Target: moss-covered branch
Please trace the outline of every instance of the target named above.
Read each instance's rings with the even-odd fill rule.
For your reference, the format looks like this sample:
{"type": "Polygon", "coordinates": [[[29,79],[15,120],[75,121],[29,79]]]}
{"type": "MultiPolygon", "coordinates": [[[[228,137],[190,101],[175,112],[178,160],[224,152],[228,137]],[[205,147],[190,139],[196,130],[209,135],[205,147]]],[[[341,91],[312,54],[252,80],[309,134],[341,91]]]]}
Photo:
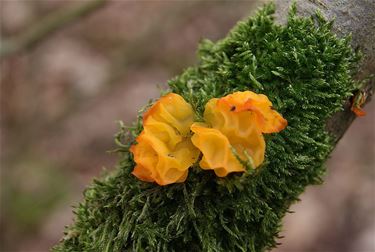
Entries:
{"type": "Polygon", "coordinates": [[[134,162],[128,148],[142,129],[141,119],[128,131],[123,126],[116,138],[121,159],[113,172],[94,182],[84,193],[86,199],[75,209],[76,217],[75,223],[68,228],[62,242],[55,247],[54,251],[261,251],[275,247],[284,215],[308,185],[321,183],[325,170],[324,163],[338,140],[333,131],[327,131],[327,121],[332,120],[359,87],[358,82],[353,79],[357,72],[358,56],[352,48],[350,37],[338,38],[332,31],[332,23],[326,21],[320,14],[302,18],[297,16],[295,7],[290,13],[284,25],[274,24],[274,5],[267,5],[255,16],[238,24],[224,39],[214,43],[205,39],[199,47],[199,65],[190,68],[169,82],[170,90],[183,96],[193,107],[198,114],[202,114],[205,102],[214,97],[221,97],[238,90],[250,90],[267,95],[277,109],[288,121],[288,127],[280,133],[267,136],[266,162],[253,173],[233,174],[225,178],[218,178],[213,173],[199,169],[197,163],[191,168],[186,182],[162,187],[157,185],[140,181],[130,174],[134,167],[134,162]]]}
{"type": "MultiPolygon", "coordinates": [[[[356,1],[348,0],[340,1],[318,0],[307,0],[303,1],[296,1],[297,11],[298,15],[305,16],[311,16],[318,10],[327,20],[335,20],[331,31],[340,37],[351,35],[351,46],[356,50],[360,50],[363,59],[359,62],[358,71],[355,77],[356,80],[364,84],[359,87],[366,95],[366,103],[369,102],[375,89],[375,48],[374,44],[375,38],[375,1],[356,1]]],[[[335,142],[338,142],[356,117],[350,109],[352,100],[348,99],[344,105],[344,109],[334,114],[327,122],[327,129],[335,138],[335,142]]],[[[286,14],[294,0],[276,0],[276,20],[280,23],[286,23],[286,14]]]]}

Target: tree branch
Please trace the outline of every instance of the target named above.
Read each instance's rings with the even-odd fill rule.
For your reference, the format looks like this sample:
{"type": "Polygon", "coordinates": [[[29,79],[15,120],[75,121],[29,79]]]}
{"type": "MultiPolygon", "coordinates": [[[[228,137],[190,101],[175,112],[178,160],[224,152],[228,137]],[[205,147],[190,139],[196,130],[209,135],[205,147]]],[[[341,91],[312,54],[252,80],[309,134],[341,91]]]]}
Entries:
{"type": "MultiPolygon", "coordinates": [[[[360,64],[358,73],[355,77],[358,81],[366,83],[361,87],[361,91],[366,94],[366,99],[365,103],[369,102],[374,91],[375,87],[375,79],[373,75],[375,74],[375,48],[374,44],[375,38],[375,2],[362,0],[344,0],[340,1],[322,0],[305,0],[301,1],[296,1],[298,14],[304,16],[312,16],[316,11],[320,11],[328,20],[335,20],[332,31],[341,37],[351,34],[352,38],[352,48],[360,50],[363,54],[363,58],[360,64]]],[[[339,141],[356,117],[350,109],[352,101],[348,100],[344,106],[344,110],[336,113],[327,123],[327,129],[335,138],[336,143],[339,141]]],[[[277,9],[276,16],[276,20],[281,23],[285,23],[288,11],[294,0],[276,0],[277,9]]]]}
{"type": "Polygon", "coordinates": [[[66,8],[60,9],[48,15],[37,23],[35,26],[33,26],[28,30],[14,37],[0,41],[0,58],[3,58],[12,55],[21,51],[32,47],[42,40],[50,34],[54,32],[68,24],[76,20],[85,16],[98,8],[104,4],[108,0],[92,0],[90,1],[86,1],[78,6],[70,6],[66,8]]]}

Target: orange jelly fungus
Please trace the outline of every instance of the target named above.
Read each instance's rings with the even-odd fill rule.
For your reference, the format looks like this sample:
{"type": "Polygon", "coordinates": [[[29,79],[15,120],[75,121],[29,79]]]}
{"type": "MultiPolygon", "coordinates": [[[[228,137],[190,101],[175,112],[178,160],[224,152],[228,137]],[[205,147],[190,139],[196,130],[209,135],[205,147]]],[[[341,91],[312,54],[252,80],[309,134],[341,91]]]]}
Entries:
{"type": "Polygon", "coordinates": [[[366,114],[366,113],[362,108],[353,106],[352,108],[351,106],[352,113],[353,111],[355,115],[359,117],[365,116],[366,114]]]}
{"type": "Polygon", "coordinates": [[[272,104],[266,96],[249,91],[243,92],[236,92],[220,99],[216,98],[210,100],[205,106],[204,117],[206,124],[199,123],[195,123],[190,127],[194,133],[192,140],[193,144],[202,152],[203,156],[200,165],[202,169],[213,169],[217,176],[223,177],[232,172],[244,172],[245,168],[241,161],[250,163],[254,169],[264,162],[265,146],[265,141],[262,133],[274,133],[283,130],[287,125],[287,121],[277,112],[272,108],[272,104]]]}
{"type": "Polygon", "coordinates": [[[362,107],[366,100],[366,93],[362,92],[359,92],[353,99],[352,103],[351,110],[356,116],[361,117],[366,115],[366,113],[362,108],[362,107]]]}
{"type": "Polygon", "coordinates": [[[136,139],[137,144],[130,147],[130,151],[134,154],[134,159],[137,165],[131,173],[142,181],[155,182],[160,185],[167,185],[173,183],[183,182],[187,179],[188,169],[198,158],[200,152],[192,143],[190,137],[190,128],[194,119],[194,113],[192,107],[180,96],[171,92],[157,101],[143,116],[143,125],[144,129],[136,139]]]}

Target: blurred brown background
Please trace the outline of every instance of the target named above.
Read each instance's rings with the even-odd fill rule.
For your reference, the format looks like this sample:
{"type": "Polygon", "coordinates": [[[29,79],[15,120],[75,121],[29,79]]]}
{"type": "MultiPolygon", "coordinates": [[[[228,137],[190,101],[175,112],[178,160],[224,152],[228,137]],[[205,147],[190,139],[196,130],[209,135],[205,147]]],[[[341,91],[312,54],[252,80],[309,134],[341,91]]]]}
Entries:
{"type": "MultiPolygon", "coordinates": [[[[96,8],[91,13],[68,24],[47,36],[34,46],[1,60],[1,220],[0,243],[1,251],[46,251],[62,237],[63,227],[73,221],[72,206],[81,200],[83,188],[105,167],[109,169],[116,163],[117,156],[105,152],[114,148],[112,135],[117,131],[116,120],[123,120],[127,125],[135,120],[136,113],[149,99],[157,97],[168,79],[182,72],[184,68],[195,63],[197,44],[202,37],[216,40],[223,37],[236,22],[252,13],[260,4],[254,1],[134,1],[116,0],[96,8]]],[[[375,252],[374,151],[374,123],[375,101],[366,106],[367,116],[356,120],[337,147],[328,163],[329,171],[324,185],[308,188],[301,201],[293,206],[294,214],[289,214],[285,220],[283,244],[276,251],[342,251],[375,252]]],[[[84,4],[89,1],[0,0],[1,39],[20,38],[21,34],[44,22],[51,22],[47,18],[76,5],[84,4]]]]}

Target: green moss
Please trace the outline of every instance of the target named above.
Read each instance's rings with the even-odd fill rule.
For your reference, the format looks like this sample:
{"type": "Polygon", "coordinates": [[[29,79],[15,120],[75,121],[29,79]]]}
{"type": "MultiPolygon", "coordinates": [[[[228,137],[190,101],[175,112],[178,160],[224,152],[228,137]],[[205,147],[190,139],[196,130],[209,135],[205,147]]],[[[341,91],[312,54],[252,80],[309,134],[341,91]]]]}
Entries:
{"type": "MultiPolygon", "coordinates": [[[[267,95],[277,110],[288,120],[289,126],[279,134],[267,135],[266,163],[253,174],[233,174],[223,179],[218,178],[212,172],[199,170],[196,166],[191,169],[186,183],[161,187],[153,184],[141,182],[131,175],[134,163],[128,149],[133,140],[124,128],[116,137],[122,157],[114,172],[93,183],[85,192],[85,200],[75,209],[76,217],[75,223],[69,228],[62,242],[55,247],[55,251],[255,251],[261,251],[277,246],[276,240],[281,227],[281,221],[291,204],[296,201],[307,185],[320,183],[325,170],[323,165],[333,147],[332,140],[325,128],[327,118],[340,109],[355,87],[352,76],[357,57],[350,47],[350,38],[339,39],[331,33],[331,24],[318,15],[310,18],[298,18],[293,7],[285,27],[273,23],[274,4],[266,6],[255,16],[237,25],[226,38],[216,43],[206,40],[199,47],[199,65],[188,69],[181,75],[169,82],[171,91],[181,94],[201,115],[205,104],[211,97],[220,97],[238,90],[250,90],[267,95]]],[[[137,135],[143,127],[138,119],[137,125],[130,130],[131,135],[137,135]]]]}

